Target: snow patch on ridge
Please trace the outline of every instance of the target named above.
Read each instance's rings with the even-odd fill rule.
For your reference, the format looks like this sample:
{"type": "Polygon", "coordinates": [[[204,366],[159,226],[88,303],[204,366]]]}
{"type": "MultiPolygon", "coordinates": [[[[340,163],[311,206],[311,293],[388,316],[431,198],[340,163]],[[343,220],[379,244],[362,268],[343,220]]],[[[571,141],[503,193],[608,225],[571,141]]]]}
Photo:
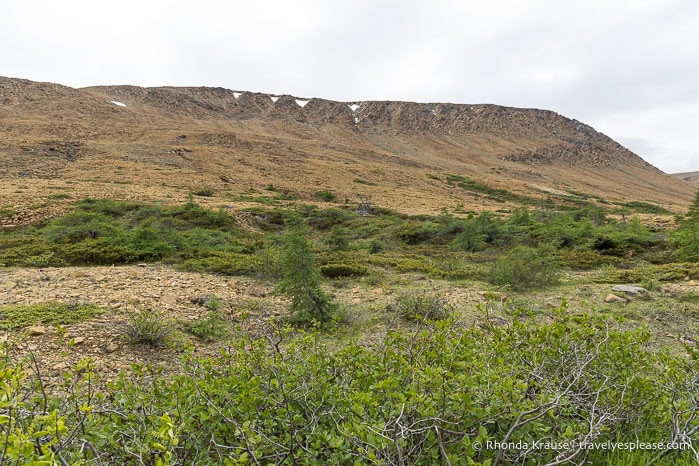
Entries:
{"type": "Polygon", "coordinates": [[[348,106],[351,110],[352,112],[356,112],[360,105],[358,104],[348,104],[348,106]]]}
{"type": "Polygon", "coordinates": [[[270,100],[271,99],[273,103],[276,103],[279,98],[278,96],[270,96],[270,100]]]}
{"type": "Polygon", "coordinates": [[[233,95],[235,99],[238,99],[242,94],[243,93],[237,92],[233,92],[233,95]]]}
{"type": "Polygon", "coordinates": [[[126,107],[126,104],[123,103],[118,101],[111,101],[109,102],[120,107],[126,107]]]}
{"type": "Polygon", "coordinates": [[[295,100],[296,104],[300,106],[300,107],[304,107],[309,101],[310,100],[296,99],[295,100]]]}

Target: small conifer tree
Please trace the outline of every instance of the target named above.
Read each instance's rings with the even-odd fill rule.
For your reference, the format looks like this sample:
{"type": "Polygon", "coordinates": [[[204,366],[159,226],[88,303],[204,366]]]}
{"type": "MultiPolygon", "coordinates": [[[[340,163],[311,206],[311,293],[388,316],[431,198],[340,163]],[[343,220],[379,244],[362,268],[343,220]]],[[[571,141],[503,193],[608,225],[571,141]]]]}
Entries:
{"type": "Polygon", "coordinates": [[[320,273],[315,261],[308,235],[308,228],[298,216],[292,216],[287,220],[288,232],[284,240],[283,262],[284,272],[284,278],[278,286],[279,291],[287,295],[291,300],[291,310],[293,314],[293,321],[300,324],[310,324],[316,321],[322,325],[330,322],[337,307],[322,289],[320,283],[320,273]]]}
{"type": "Polygon", "coordinates": [[[676,253],[679,259],[683,261],[694,262],[699,262],[699,189],[690,205],[687,214],[679,220],[679,226],[675,234],[675,242],[678,248],[676,253]]]}

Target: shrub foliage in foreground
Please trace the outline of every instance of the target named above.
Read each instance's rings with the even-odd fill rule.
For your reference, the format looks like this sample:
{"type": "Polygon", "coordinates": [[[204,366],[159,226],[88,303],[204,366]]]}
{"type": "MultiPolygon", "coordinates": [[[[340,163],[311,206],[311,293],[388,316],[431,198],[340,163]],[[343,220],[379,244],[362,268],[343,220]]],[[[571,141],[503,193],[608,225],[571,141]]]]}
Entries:
{"type": "Polygon", "coordinates": [[[132,376],[123,376],[109,388],[109,398],[93,395],[90,366],[84,362],[67,381],[68,398],[43,396],[24,364],[14,365],[0,357],[1,377],[0,438],[6,439],[1,450],[7,465],[35,461],[102,464],[538,464],[556,461],[599,464],[645,464],[654,459],[666,464],[691,464],[698,459],[699,405],[695,395],[699,384],[696,362],[647,351],[647,333],[614,331],[601,319],[567,317],[561,310],[553,323],[535,327],[516,322],[500,327],[466,329],[445,320],[406,336],[393,332],[370,348],[351,343],[338,350],[328,349],[314,333],[299,336],[283,332],[256,339],[248,337],[239,340],[228,352],[216,358],[183,360],[182,373],[168,380],[156,370],[137,368],[132,376]],[[509,443],[637,442],[688,441],[695,449],[633,452],[567,447],[524,451],[509,447],[488,446],[488,440],[509,443]]]}

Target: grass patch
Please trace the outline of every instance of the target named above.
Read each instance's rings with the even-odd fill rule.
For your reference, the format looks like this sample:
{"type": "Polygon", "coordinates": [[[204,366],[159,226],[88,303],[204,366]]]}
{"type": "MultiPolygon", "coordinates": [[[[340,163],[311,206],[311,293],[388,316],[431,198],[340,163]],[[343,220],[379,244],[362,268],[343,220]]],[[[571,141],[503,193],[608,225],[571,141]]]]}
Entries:
{"type": "Polygon", "coordinates": [[[100,307],[93,305],[84,305],[70,304],[55,302],[48,302],[46,303],[27,305],[13,305],[0,307],[0,329],[7,330],[21,328],[39,324],[54,325],[64,325],[87,321],[104,312],[100,307]]]}

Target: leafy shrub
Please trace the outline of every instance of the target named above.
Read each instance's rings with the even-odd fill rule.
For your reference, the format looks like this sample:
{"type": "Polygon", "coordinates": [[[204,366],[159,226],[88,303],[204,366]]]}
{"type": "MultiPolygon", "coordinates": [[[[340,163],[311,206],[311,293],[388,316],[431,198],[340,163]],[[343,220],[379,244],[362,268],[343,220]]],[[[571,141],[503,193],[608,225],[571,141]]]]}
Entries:
{"type": "Polygon", "coordinates": [[[130,314],[123,326],[122,333],[128,342],[132,344],[142,344],[152,346],[156,346],[166,343],[171,336],[174,330],[174,324],[168,319],[164,313],[152,310],[139,310],[130,314]]]}
{"type": "Polygon", "coordinates": [[[390,330],[373,344],[325,344],[314,332],[295,336],[282,332],[233,341],[231,350],[209,358],[186,358],[180,371],[168,378],[156,369],[136,366],[108,386],[109,397],[94,396],[92,367],[85,360],[75,367],[57,394],[38,389],[27,363],[14,363],[0,347],[0,397],[4,404],[2,433],[12,440],[2,452],[7,463],[133,464],[135,452],[139,464],[282,464],[293,458],[298,464],[549,464],[563,457],[592,464],[647,464],[660,458],[660,464],[695,465],[695,453],[689,448],[650,453],[588,448],[588,441],[604,443],[684,440],[697,443],[697,361],[648,349],[648,332],[614,330],[613,323],[586,316],[571,316],[558,309],[549,323],[527,325],[514,319],[501,326],[465,327],[442,321],[406,336],[390,330]],[[508,443],[551,444],[553,448],[507,448],[508,443]],[[497,441],[505,447],[486,447],[488,441],[497,441]]]}
{"type": "Polygon", "coordinates": [[[454,313],[453,306],[436,293],[417,292],[399,296],[389,307],[388,311],[397,313],[402,318],[408,321],[441,320],[451,317],[454,313]]]}
{"type": "Polygon", "coordinates": [[[517,291],[523,291],[548,287],[558,283],[558,272],[560,268],[560,262],[552,248],[542,248],[536,249],[523,246],[518,246],[496,261],[492,268],[490,280],[493,284],[507,286],[517,291]]]}
{"type": "Polygon", "coordinates": [[[361,276],[367,274],[367,268],[362,265],[354,263],[336,263],[334,264],[328,264],[320,267],[320,271],[322,275],[328,278],[337,278],[355,276],[361,276]]]}

